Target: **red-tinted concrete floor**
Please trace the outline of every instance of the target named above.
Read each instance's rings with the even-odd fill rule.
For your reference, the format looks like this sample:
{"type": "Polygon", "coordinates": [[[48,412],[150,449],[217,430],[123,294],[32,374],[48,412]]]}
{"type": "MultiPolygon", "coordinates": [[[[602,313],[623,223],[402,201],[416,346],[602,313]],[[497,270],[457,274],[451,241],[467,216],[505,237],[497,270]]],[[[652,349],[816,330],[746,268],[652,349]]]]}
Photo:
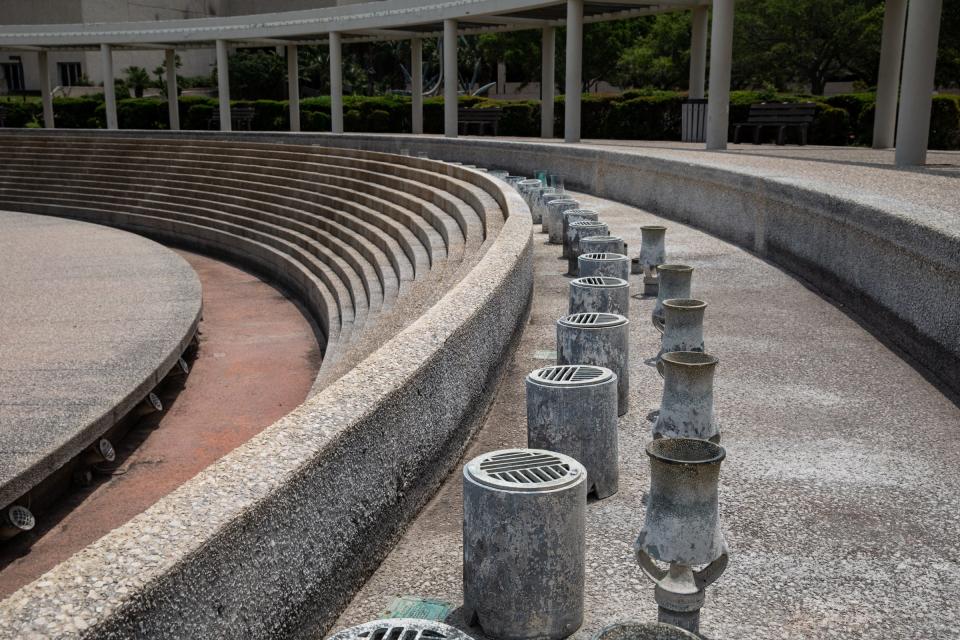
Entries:
{"type": "Polygon", "coordinates": [[[113,475],[98,478],[89,489],[71,491],[58,501],[55,509],[39,515],[37,529],[4,544],[0,551],[0,596],[8,595],[111,530],[133,518],[194,475],[292,410],[307,397],[322,358],[311,324],[297,306],[269,284],[233,266],[200,255],[179,251],[197,272],[202,283],[204,310],[199,346],[188,377],[160,386],[165,412],[141,420],[117,446],[119,465],[113,475]]]}

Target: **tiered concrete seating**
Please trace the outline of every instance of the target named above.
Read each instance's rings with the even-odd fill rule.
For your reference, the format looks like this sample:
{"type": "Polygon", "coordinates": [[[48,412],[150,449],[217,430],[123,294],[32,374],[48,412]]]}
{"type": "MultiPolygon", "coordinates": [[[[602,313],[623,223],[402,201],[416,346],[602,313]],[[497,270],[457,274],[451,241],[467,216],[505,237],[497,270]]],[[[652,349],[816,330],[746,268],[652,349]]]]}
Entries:
{"type": "MultiPolygon", "coordinates": [[[[377,342],[369,337],[386,314],[403,314],[395,308],[412,285],[428,278],[446,283],[475,259],[492,223],[495,231],[504,218],[498,204],[484,189],[456,176],[447,164],[352,150],[295,145],[226,141],[66,136],[46,137],[13,135],[0,137],[0,148],[6,161],[0,167],[0,199],[8,209],[72,217],[116,226],[243,262],[290,289],[305,304],[326,337],[323,370],[332,367],[354,344],[377,342]]],[[[443,294],[443,287],[430,287],[432,293],[416,296],[419,307],[443,294]]]]}

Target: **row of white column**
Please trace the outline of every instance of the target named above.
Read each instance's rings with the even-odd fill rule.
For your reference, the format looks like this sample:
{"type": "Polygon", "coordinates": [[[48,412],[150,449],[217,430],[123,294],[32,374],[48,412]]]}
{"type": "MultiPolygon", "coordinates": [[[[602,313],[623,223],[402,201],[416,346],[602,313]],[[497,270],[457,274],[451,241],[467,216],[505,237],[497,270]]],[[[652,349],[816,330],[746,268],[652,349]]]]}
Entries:
{"type": "MultiPolygon", "coordinates": [[[[902,166],[925,164],[942,0],[910,0],[899,0],[886,0],[874,132],[874,147],[891,147],[896,136],[896,163],[902,166]]],[[[712,0],[708,113],[706,139],[706,149],[721,150],[727,146],[735,0],[712,0]]],[[[565,142],[580,141],[584,0],[567,0],[564,126],[565,142]]],[[[457,20],[449,19],[443,21],[444,132],[447,137],[458,136],[457,20]]],[[[541,136],[553,138],[554,121],[556,29],[548,26],[542,31],[541,136]]],[[[708,6],[693,7],[689,92],[691,99],[704,97],[707,56],[708,6]]],[[[339,32],[329,33],[331,132],[343,133],[342,37],[339,32]]],[[[411,40],[412,133],[423,133],[422,39],[411,40]]],[[[228,41],[216,41],[220,124],[223,131],[231,130],[228,41]]],[[[286,46],[291,131],[300,131],[299,73],[296,44],[286,46]]],[[[118,129],[114,82],[111,46],[103,43],[100,48],[108,129],[118,129]]],[[[166,49],[165,56],[170,129],[180,129],[174,49],[166,49]]],[[[44,125],[52,129],[54,122],[47,53],[39,51],[44,125]]]]}

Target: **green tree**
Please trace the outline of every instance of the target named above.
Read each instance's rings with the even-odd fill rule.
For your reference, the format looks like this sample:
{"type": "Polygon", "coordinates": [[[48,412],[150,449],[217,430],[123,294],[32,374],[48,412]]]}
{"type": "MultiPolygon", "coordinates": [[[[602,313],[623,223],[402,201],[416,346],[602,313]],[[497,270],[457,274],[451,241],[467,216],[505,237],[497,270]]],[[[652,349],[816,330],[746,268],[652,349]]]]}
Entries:
{"type": "Polygon", "coordinates": [[[834,78],[855,77],[870,83],[875,82],[878,64],[884,4],[882,0],[744,0],[737,4],[735,20],[733,83],[735,87],[754,87],[769,83],[781,90],[789,89],[792,84],[808,84],[813,94],[822,94],[827,81],[834,78]]]}
{"type": "Polygon", "coordinates": [[[132,66],[124,70],[126,85],[133,90],[135,97],[142,98],[146,88],[151,86],[151,81],[150,76],[145,68],[137,66],[132,66]]]}
{"type": "Polygon", "coordinates": [[[686,88],[689,72],[691,25],[689,12],[684,11],[656,15],[649,24],[648,31],[634,44],[623,50],[619,57],[613,74],[610,79],[621,87],[652,87],[660,89],[679,89],[686,88]]]}
{"type": "Polygon", "coordinates": [[[938,86],[952,88],[960,88],[960,0],[944,0],[943,3],[936,75],[938,86]]]}
{"type": "Polygon", "coordinates": [[[230,55],[228,67],[231,92],[233,98],[250,100],[261,99],[281,100],[287,96],[286,60],[273,49],[241,49],[230,55]]]}

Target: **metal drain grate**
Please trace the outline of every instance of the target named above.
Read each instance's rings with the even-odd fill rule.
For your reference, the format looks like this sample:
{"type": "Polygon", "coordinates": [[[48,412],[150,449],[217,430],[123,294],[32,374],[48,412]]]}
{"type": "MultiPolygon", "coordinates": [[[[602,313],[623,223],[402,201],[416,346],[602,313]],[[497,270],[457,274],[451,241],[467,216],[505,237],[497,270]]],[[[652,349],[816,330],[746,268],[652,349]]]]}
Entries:
{"type": "Polygon", "coordinates": [[[607,327],[618,326],[627,322],[627,318],[621,315],[609,313],[577,313],[560,318],[558,322],[566,326],[579,327],[607,327]]]}
{"type": "Polygon", "coordinates": [[[469,636],[457,629],[443,623],[427,620],[404,618],[371,621],[339,632],[328,639],[331,640],[431,640],[472,640],[469,636]]]}
{"type": "Polygon", "coordinates": [[[464,469],[466,477],[476,483],[501,490],[529,492],[553,491],[581,480],[584,473],[582,465],[572,458],[556,452],[534,449],[509,449],[492,452],[473,459],[464,469]]]}
{"type": "Polygon", "coordinates": [[[576,286],[603,287],[617,287],[628,286],[627,282],[620,278],[601,276],[589,276],[572,280],[572,284],[576,286]]]}
{"type": "Polygon", "coordinates": [[[599,228],[605,226],[605,224],[597,221],[585,220],[577,220],[569,223],[569,227],[584,228],[599,228]]]}
{"type": "Polygon", "coordinates": [[[108,439],[100,439],[97,446],[99,452],[105,461],[109,462],[113,462],[117,456],[114,448],[108,439]]]}
{"type": "Polygon", "coordinates": [[[12,505],[7,511],[7,516],[10,523],[13,527],[22,531],[28,531],[34,528],[35,524],[35,518],[29,509],[20,505],[12,505]]]}
{"type": "Polygon", "coordinates": [[[553,386],[570,386],[591,385],[611,379],[614,374],[608,369],[590,365],[556,365],[535,370],[529,376],[531,381],[541,384],[553,386]]]}
{"type": "Polygon", "coordinates": [[[621,260],[627,258],[624,255],[615,253],[588,253],[581,256],[586,259],[602,261],[607,260],[621,260]]]}

